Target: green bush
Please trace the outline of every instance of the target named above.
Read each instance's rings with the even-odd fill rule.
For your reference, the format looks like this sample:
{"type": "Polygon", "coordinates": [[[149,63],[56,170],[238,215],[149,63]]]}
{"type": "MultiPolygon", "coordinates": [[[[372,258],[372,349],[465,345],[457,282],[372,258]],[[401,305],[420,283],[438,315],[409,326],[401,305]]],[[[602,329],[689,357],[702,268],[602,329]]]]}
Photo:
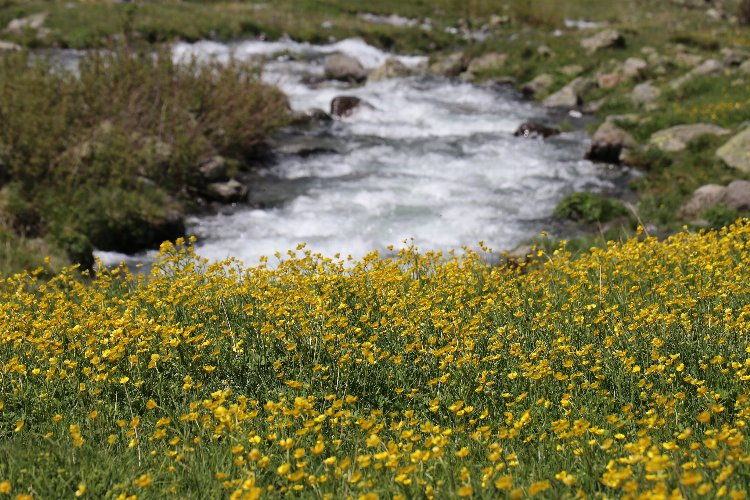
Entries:
{"type": "Polygon", "coordinates": [[[288,112],[286,97],[276,89],[260,82],[258,66],[232,61],[228,64],[174,64],[169,50],[139,53],[120,48],[91,54],[80,63],[76,74],[39,62],[32,62],[26,53],[0,58],[0,163],[3,167],[3,181],[9,185],[5,205],[14,232],[31,236],[51,235],[78,261],[91,261],[84,256],[91,246],[123,251],[158,245],[162,239],[178,237],[174,214],[204,189],[204,183],[197,166],[205,159],[220,154],[243,166],[271,131],[286,123],[288,112]]]}
{"type": "Polygon", "coordinates": [[[576,192],[565,197],[557,206],[554,212],[555,216],[579,222],[593,223],[598,222],[606,222],[621,216],[629,214],[626,208],[620,201],[610,199],[597,194],[586,192],[576,192]]]}

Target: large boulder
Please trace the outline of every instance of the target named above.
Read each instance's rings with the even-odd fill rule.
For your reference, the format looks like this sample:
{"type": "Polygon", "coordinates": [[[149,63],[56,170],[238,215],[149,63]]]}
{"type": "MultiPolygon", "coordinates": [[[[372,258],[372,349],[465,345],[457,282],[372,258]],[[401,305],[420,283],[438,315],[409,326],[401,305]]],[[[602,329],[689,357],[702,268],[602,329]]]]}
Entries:
{"type": "Polygon", "coordinates": [[[537,76],[533,79],[522,86],[522,91],[525,96],[530,97],[537,97],[546,94],[555,81],[552,75],[544,73],[537,76]]]}
{"type": "Polygon", "coordinates": [[[586,153],[586,158],[592,161],[611,163],[621,163],[623,154],[626,150],[630,150],[636,148],[637,144],[631,135],[626,131],[619,127],[612,120],[606,120],[597,130],[593,136],[592,141],[586,153]]]}
{"type": "Polygon", "coordinates": [[[581,45],[590,55],[600,50],[608,48],[625,48],[625,39],[617,30],[611,29],[606,29],[590,37],[585,38],[581,40],[581,45]]]}
{"type": "Polygon", "coordinates": [[[325,77],[329,79],[343,81],[353,83],[358,83],[363,81],[367,78],[368,72],[356,58],[340,53],[336,53],[326,57],[324,71],[325,77]]]}
{"type": "Polygon", "coordinates": [[[225,158],[219,155],[215,155],[202,162],[199,166],[199,171],[203,180],[207,182],[218,182],[227,180],[228,166],[225,158]]]}
{"type": "Polygon", "coordinates": [[[429,67],[429,71],[434,74],[449,77],[457,77],[467,69],[464,53],[460,52],[456,52],[448,55],[440,57],[433,62],[429,67]]]}
{"type": "Polygon", "coordinates": [[[712,124],[707,124],[700,123],[696,124],[680,125],[655,132],[649,139],[649,144],[665,152],[678,152],[684,150],[688,144],[699,137],[706,135],[720,136],[729,134],[730,131],[712,124]]]}
{"type": "Polygon", "coordinates": [[[560,130],[554,127],[550,127],[540,123],[534,122],[526,122],[521,124],[515,132],[513,136],[520,137],[540,137],[545,138],[561,134],[560,130]]]}
{"type": "Polygon", "coordinates": [[[750,173],[750,127],[748,127],[733,137],[717,150],[717,156],[729,166],[744,172],[750,173]]]}
{"type": "Polygon", "coordinates": [[[746,211],[750,210],[750,181],[742,180],[735,180],[728,185],[725,194],[724,203],[730,208],[740,211],[746,211]]]}
{"type": "Polygon", "coordinates": [[[471,61],[468,66],[467,71],[473,74],[479,74],[499,70],[504,66],[508,58],[507,54],[495,52],[491,52],[478,57],[471,61]]]}
{"type": "Polygon", "coordinates": [[[412,70],[396,58],[388,58],[382,65],[371,72],[367,80],[374,81],[395,78],[400,78],[409,76],[413,74],[412,70]]]}

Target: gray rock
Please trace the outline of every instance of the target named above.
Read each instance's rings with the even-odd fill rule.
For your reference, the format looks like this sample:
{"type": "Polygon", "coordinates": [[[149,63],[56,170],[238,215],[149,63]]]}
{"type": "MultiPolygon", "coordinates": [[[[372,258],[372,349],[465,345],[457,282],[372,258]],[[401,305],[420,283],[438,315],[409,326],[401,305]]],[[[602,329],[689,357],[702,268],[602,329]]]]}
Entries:
{"type": "Polygon", "coordinates": [[[600,50],[608,48],[625,48],[625,39],[617,30],[611,29],[606,29],[590,37],[581,40],[581,46],[590,54],[594,53],[600,50]]]}
{"type": "Polygon", "coordinates": [[[622,67],[622,73],[624,77],[633,80],[638,81],[642,80],[648,67],[648,63],[644,59],[633,57],[626,59],[622,67]]]}
{"type": "Polygon", "coordinates": [[[630,134],[619,127],[612,120],[606,120],[597,130],[593,136],[591,144],[588,149],[586,154],[586,158],[592,161],[611,163],[619,163],[622,161],[621,157],[624,150],[636,148],[637,144],[630,134]]]}
{"type": "Polygon", "coordinates": [[[367,78],[368,72],[356,58],[340,53],[330,55],[326,58],[324,72],[326,78],[336,80],[356,83],[364,81],[367,78]]]}
{"type": "Polygon", "coordinates": [[[429,71],[434,74],[449,77],[456,77],[466,70],[467,68],[464,55],[462,52],[455,53],[439,58],[429,66],[429,71]]]}
{"type": "Polygon", "coordinates": [[[413,71],[396,58],[388,58],[382,65],[371,72],[368,78],[371,81],[377,81],[386,79],[407,77],[413,74],[413,71]]]}
{"type": "Polygon", "coordinates": [[[701,136],[708,135],[728,135],[730,131],[712,124],[708,124],[698,123],[700,124],[679,125],[655,132],[649,139],[649,144],[665,152],[676,152],[684,150],[689,143],[701,136]]]}
{"type": "Polygon", "coordinates": [[[621,74],[617,73],[604,73],[597,76],[597,82],[599,87],[608,89],[613,88],[620,84],[622,80],[621,74]]]}
{"type": "Polygon", "coordinates": [[[657,101],[661,95],[661,90],[650,82],[644,82],[635,86],[631,94],[631,101],[635,104],[641,106],[647,106],[651,105],[657,101]]]}
{"type": "Polygon", "coordinates": [[[332,117],[322,109],[316,108],[310,108],[309,110],[294,113],[291,120],[292,124],[300,126],[318,124],[330,122],[332,121],[332,117]]]}
{"type": "Polygon", "coordinates": [[[247,198],[248,192],[248,187],[234,179],[230,179],[229,181],[212,183],[207,185],[206,192],[209,197],[217,201],[228,203],[243,201],[247,198]]]}
{"type": "Polygon", "coordinates": [[[674,62],[679,66],[684,67],[688,67],[693,68],[697,66],[703,61],[703,57],[700,55],[681,52],[674,57],[674,62]]]}
{"type": "Polygon", "coordinates": [[[714,184],[709,184],[700,187],[694,191],[685,204],[680,209],[678,213],[681,217],[696,217],[706,210],[723,202],[726,194],[727,187],[714,184]]]}
{"type": "Polygon", "coordinates": [[[22,47],[19,45],[11,42],[0,40],[0,54],[6,52],[13,52],[22,50],[22,47]]]}
{"type": "Polygon", "coordinates": [[[588,78],[578,77],[556,92],[549,96],[543,101],[543,105],[547,107],[566,107],[570,108],[578,106],[583,103],[583,98],[592,90],[597,87],[597,83],[588,78]]]}
{"type": "Polygon", "coordinates": [[[724,67],[720,62],[713,59],[709,59],[694,68],[686,74],[676,79],[669,83],[670,88],[677,90],[683,86],[686,83],[695,77],[700,76],[708,76],[720,74],[724,71],[724,67]]]}
{"type": "Polygon", "coordinates": [[[25,17],[12,20],[7,26],[5,30],[10,33],[20,34],[27,30],[37,30],[41,28],[46,20],[48,13],[42,12],[25,17]]]}
{"type": "Polygon", "coordinates": [[[749,74],[750,74],[750,60],[748,60],[744,62],[739,66],[739,70],[744,73],[749,74]]]}
{"type": "Polygon", "coordinates": [[[742,49],[734,48],[722,48],[721,53],[724,57],[723,62],[725,66],[730,67],[737,67],[739,66],[750,58],[750,54],[746,51],[742,49]]]}
{"type": "Polygon", "coordinates": [[[541,57],[546,58],[552,57],[554,55],[552,49],[546,45],[542,45],[537,48],[537,52],[541,57]]]}
{"type": "Polygon", "coordinates": [[[750,127],[748,127],[733,137],[717,150],[717,156],[729,166],[744,172],[750,173],[750,127]]]}
{"type": "Polygon", "coordinates": [[[216,155],[203,162],[199,167],[199,171],[203,179],[208,182],[215,182],[227,180],[227,163],[224,157],[216,155]]]}
{"type": "Polygon", "coordinates": [[[468,66],[467,71],[474,74],[483,73],[491,71],[495,71],[503,68],[508,58],[508,54],[494,52],[483,55],[472,60],[468,66]]]}
{"type": "Polygon", "coordinates": [[[581,65],[573,64],[561,67],[559,71],[564,75],[573,78],[578,76],[583,73],[584,69],[581,65]]]}
{"type": "Polygon", "coordinates": [[[348,96],[338,96],[332,99],[330,112],[332,116],[343,118],[350,116],[357,108],[364,106],[372,109],[373,108],[370,104],[355,96],[348,96]]]}
{"type": "Polygon", "coordinates": [[[554,79],[552,75],[544,73],[537,76],[535,78],[523,85],[522,90],[523,94],[529,97],[537,97],[546,94],[551,86],[554,84],[554,79]]]}
{"type": "Polygon", "coordinates": [[[582,104],[582,100],[572,87],[566,86],[544,99],[543,105],[547,107],[563,107],[572,108],[582,104]]]}
{"type": "Polygon", "coordinates": [[[750,210],[750,181],[742,180],[735,180],[728,185],[725,193],[724,202],[728,207],[735,210],[744,211],[750,210]]]}

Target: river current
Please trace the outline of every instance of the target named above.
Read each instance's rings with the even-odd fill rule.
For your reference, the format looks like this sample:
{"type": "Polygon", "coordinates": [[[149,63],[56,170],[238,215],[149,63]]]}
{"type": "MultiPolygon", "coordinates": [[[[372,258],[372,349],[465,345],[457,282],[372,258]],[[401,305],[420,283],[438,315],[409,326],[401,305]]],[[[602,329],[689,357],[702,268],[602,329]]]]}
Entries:
{"type": "MultiPolygon", "coordinates": [[[[371,251],[414,244],[421,250],[448,250],[477,246],[481,240],[496,250],[508,250],[549,227],[554,206],[565,194],[582,190],[613,193],[621,183],[623,172],[582,159],[590,138],[576,126],[576,119],[558,115],[526,100],[506,86],[482,86],[426,75],[377,81],[351,88],[342,83],[324,82],[309,84],[323,74],[325,56],[337,51],[355,57],[368,69],[376,68],[392,56],[354,38],[321,47],[292,41],[176,44],[173,54],[176,59],[264,59],[263,79],[280,87],[288,95],[293,110],[329,109],[331,99],[339,95],[355,95],[373,106],[359,109],[350,116],[306,131],[308,141],[319,141],[327,151],[310,155],[280,154],[271,165],[256,172],[248,182],[251,192],[249,205],[189,219],[189,231],[199,237],[198,253],[212,260],[235,257],[250,265],[258,264],[260,257],[283,253],[303,242],[316,253],[359,257],[371,251]],[[574,125],[572,131],[544,140],[513,137],[513,132],[524,121],[559,122],[562,116],[574,125]]],[[[405,65],[415,67],[426,64],[423,57],[397,56],[405,65]]],[[[109,263],[126,258],[122,255],[100,252],[98,256],[109,263]]]]}

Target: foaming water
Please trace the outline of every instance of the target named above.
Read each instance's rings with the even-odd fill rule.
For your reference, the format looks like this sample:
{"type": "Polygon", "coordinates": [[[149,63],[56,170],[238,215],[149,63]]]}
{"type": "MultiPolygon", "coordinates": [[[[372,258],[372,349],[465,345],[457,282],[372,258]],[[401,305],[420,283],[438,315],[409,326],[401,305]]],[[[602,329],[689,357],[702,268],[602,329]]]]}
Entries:
{"type": "MultiPolygon", "coordinates": [[[[421,76],[380,81],[353,88],[330,82],[309,86],[310,75],[322,75],[325,56],[338,51],[358,58],[366,68],[374,69],[391,56],[358,40],[346,40],[322,47],[292,42],[248,42],[225,45],[212,42],[175,45],[174,56],[177,60],[214,58],[219,60],[261,58],[265,61],[264,79],[281,87],[289,96],[293,110],[328,109],[332,98],[342,94],[358,96],[373,106],[360,109],[349,117],[310,132],[310,136],[321,137],[335,146],[336,153],[279,157],[275,165],[254,175],[249,181],[253,208],[241,208],[231,213],[190,219],[190,228],[200,239],[198,253],[213,260],[234,256],[251,266],[262,257],[292,249],[303,242],[316,253],[361,256],[375,249],[412,243],[422,250],[450,250],[485,242],[495,249],[509,249],[544,230],[556,203],[566,194],[579,190],[608,191],[615,187],[605,168],[582,160],[588,136],[578,131],[545,140],[514,138],[512,133],[523,121],[547,119],[546,111],[522,100],[508,90],[421,76]]],[[[423,65],[426,61],[419,57],[398,57],[407,66],[423,65]]]]}

